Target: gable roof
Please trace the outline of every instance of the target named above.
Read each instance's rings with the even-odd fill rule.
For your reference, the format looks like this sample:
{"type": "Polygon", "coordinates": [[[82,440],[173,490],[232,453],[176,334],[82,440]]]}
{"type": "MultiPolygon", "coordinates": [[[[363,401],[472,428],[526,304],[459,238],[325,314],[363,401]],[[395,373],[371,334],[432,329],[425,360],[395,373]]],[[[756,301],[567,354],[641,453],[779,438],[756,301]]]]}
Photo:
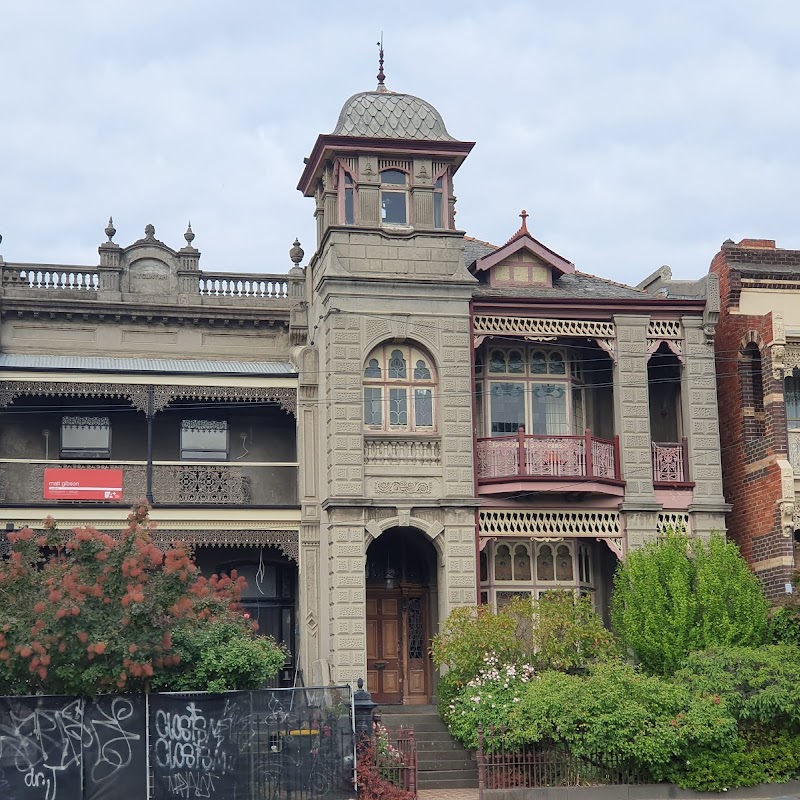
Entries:
{"type": "Polygon", "coordinates": [[[523,210],[521,214],[522,223],[519,229],[504,245],[481,257],[475,262],[475,272],[487,271],[516,252],[525,249],[546,263],[560,275],[573,273],[575,269],[574,264],[553,251],[534,238],[527,229],[526,221],[528,214],[523,210]]]}

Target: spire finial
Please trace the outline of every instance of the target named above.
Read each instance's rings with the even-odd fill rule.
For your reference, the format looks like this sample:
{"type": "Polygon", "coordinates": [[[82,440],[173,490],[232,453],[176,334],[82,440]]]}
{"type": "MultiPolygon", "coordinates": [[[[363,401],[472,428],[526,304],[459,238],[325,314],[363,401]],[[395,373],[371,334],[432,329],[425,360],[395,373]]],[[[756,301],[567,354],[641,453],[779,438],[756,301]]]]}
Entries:
{"type": "Polygon", "coordinates": [[[383,38],[383,32],[381,32],[381,36],[377,44],[379,48],[379,71],[377,76],[378,84],[377,91],[385,91],[384,59],[383,38]]]}
{"type": "Polygon", "coordinates": [[[519,215],[522,220],[522,224],[520,230],[521,233],[528,233],[527,224],[527,217],[529,216],[526,210],[524,208],[519,215]]]}

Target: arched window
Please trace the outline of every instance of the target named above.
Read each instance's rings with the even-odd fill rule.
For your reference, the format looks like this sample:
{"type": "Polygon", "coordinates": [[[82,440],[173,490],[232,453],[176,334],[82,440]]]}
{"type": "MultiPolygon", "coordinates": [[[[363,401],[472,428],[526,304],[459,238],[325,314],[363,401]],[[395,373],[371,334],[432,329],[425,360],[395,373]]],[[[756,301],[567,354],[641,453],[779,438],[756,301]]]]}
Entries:
{"type": "Polygon", "coordinates": [[[423,432],[432,432],[435,428],[434,390],[436,383],[435,371],[430,357],[420,349],[408,345],[388,344],[376,348],[367,358],[363,372],[364,402],[364,425],[368,430],[389,432],[401,430],[423,432]]]}
{"type": "Polygon", "coordinates": [[[743,424],[744,438],[748,441],[758,439],[764,435],[765,428],[764,409],[764,395],[761,354],[757,343],[752,341],[742,349],[740,361],[740,381],[742,412],[744,416],[743,424]]]}

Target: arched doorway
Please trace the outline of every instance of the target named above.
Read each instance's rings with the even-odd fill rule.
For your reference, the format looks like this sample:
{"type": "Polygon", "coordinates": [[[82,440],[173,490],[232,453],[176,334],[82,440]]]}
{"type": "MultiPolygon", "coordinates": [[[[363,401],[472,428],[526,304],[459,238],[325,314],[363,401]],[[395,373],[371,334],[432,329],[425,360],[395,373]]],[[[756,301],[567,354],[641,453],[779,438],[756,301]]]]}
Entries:
{"type": "Polygon", "coordinates": [[[367,551],[366,574],[367,687],[377,703],[427,704],[432,692],[432,675],[429,651],[431,633],[436,622],[437,594],[436,588],[437,552],[425,535],[412,528],[396,528],[385,532],[369,546],[367,551]]]}

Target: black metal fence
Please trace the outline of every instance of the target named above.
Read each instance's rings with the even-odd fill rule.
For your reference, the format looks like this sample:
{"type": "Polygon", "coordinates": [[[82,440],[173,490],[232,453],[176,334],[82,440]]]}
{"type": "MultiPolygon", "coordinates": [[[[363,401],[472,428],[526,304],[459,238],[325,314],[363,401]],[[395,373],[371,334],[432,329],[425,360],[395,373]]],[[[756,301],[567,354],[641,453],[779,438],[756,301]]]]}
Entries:
{"type": "Polygon", "coordinates": [[[590,756],[578,756],[570,752],[564,744],[548,741],[511,748],[502,745],[504,730],[491,728],[485,737],[483,728],[479,726],[477,759],[479,778],[479,796],[483,800],[485,790],[520,788],[607,785],[627,785],[649,783],[651,777],[638,767],[612,754],[595,753],[590,756]]]}
{"type": "Polygon", "coordinates": [[[354,797],[354,739],[350,690],[349,686],[203,694],[108,695],[89,700],[64,697],[0,697],[0,799],[5,800],[164,800],[202,798],[213,800],[304,800],[323,797],[334,799],[354,797]]]}

